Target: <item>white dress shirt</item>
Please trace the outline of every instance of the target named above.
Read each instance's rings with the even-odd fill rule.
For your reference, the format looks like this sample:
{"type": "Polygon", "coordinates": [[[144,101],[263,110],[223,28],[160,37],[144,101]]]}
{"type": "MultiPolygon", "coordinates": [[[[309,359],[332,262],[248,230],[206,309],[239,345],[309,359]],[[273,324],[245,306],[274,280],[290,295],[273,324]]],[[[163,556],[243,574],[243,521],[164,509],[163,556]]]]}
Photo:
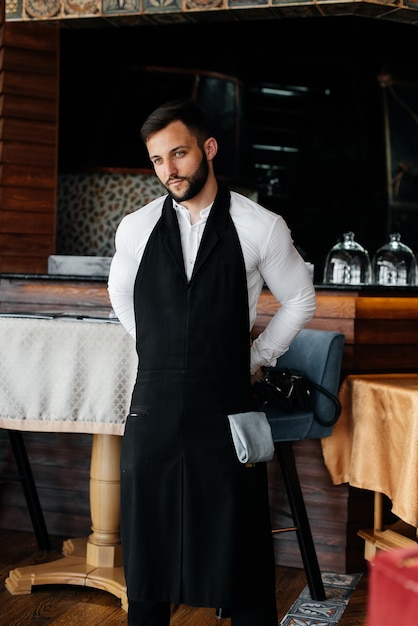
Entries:
{"type": "MultiPolygon", "coordinates": [[[[309,272],[302,258],[294,246],[289,229],[282,217],[268,210],[237,192],[231,192],[230,214],[238,234],[245,262],[249,302],[250,330],[255,323],[259,296],[265,283],[280,304],[278,309],[264,330],[253,343],[251,350],[251,374],[255,373],[260,366],[276,365],[276,359],[285,352],[296,335],[313,316],[316,306],[315,292],[309,272]]],[[[133,288],[139,265],[148,239],[160,216],[166,196],[162,196],[123,218],[117,230],[115,239],[116,251],[110,267],[108,286],[110,300],[116,315],[129,333],[135,338],[135,325],[133,288]]],[[[199,221],[192,225],[187,209],[173,202],[178,217],[186,276],[190,279],[199,246],[211,206],[201,210],[199,221]]]]}

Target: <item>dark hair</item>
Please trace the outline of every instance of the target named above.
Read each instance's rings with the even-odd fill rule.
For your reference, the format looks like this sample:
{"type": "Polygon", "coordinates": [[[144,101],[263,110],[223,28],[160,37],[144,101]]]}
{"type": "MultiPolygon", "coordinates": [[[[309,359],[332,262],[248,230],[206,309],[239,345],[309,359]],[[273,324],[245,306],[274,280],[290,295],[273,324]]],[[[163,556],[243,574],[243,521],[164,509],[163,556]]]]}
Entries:
{"type": "Polygon", "coordinates": [[[174,100],[161,105],[150,114],[142,125],[140,132],[142,140],[146,143],[153,134],[165,128],[174,121],[181,121],[196,138],[200,147],[203,147],[204,142],[210,135],[209,128],[203,112],[195,102],[188,100],[174,100]]]}

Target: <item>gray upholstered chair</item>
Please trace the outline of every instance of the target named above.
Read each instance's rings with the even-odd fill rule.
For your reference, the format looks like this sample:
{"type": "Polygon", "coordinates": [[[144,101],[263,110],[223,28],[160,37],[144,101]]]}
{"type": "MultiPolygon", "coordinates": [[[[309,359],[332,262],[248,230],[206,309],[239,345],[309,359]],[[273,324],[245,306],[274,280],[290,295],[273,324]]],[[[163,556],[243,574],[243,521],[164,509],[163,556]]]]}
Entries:
{"type": "MultiPolygon", "coordinates": [[[[314,411],[301,411],[289,413],[278,408],[264,407],[272,429],[276,455],[272,462],[276,460],[280,463],[292,516],[296,533],[310,593],[313,600],[322,601],[326,597],[313,538],[298,475],[292,444],[294,441],[327,437],[332,433],[333,426],[322,426],[315,420],[314,413],[323,421],[330,421],[335,413],[335,407],[327,397],[315,391],[314,398],[314,411]]],[[[276,366],[280,368],[285,367],[302,372],[308,379],[321,385],[333,394],[337,394],[340,383],[341,367],[345,336],[338,332],[312,329],[303,329],[293,341],[289,349],[278,361],[276,366]]],[[[217,617],[229,617],[229,609],[219,607],[216,611],[217,617]]]]}
{"type": "MultiPolygon", "coordinates": [[[[292,442],[304,439],[310,439],[328,437],[332,432],[333,426],[323,426],[316,421],[313,412],[301,411],[288,414],[283,410],[269,407],[264,409],[271,425],[277,460],[281,466],[292,517],[295,525],[299,547],[312,599],[317,600],[325,600],[325,593],[315,548],[294,458],[292,442]]],[[[344,343],[344,335],[338,332],[312,329],[303,329],[293,341],[287,353],[278,359],[277,367],[285,367],[300,371],[309,379],[321,385],[334,394],[338,392],[344,343]]],[[[328,398],[318,392],[314,392],[314,410],[322,421],[329,421],[334,416],[335,407],[328,398]]]]}

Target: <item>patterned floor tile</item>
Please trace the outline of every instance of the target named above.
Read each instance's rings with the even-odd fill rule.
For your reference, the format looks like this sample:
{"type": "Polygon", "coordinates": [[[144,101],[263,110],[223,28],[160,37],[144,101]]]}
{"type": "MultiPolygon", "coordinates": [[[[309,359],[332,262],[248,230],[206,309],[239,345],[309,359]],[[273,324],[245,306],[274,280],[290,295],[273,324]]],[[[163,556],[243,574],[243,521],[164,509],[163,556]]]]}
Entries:
{"type": "Polygon", "coordinates": [[[326,621],[296,616],[287,615],[280,624],[280,626],[337,626],[338,621],[326,621]]]}
{"type": "Polygon", "coordinates": [[[324,585],[326,596],[326,601],[316,601],[311,599],[309,588],[306,586],[280,623],[280,626],[337,626],[338,623],[361,577],[361,574],[347,574],[323,573],[322,578],[324,585]]]}

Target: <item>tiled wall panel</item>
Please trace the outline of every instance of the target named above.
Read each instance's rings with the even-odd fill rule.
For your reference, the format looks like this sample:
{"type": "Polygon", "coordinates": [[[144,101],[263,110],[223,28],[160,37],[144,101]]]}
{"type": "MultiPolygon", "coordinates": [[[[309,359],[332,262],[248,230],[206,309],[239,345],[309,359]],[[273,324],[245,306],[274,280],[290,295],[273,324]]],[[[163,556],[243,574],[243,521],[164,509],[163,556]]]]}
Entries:
{"type": "Polygon", "coordinates": [[[178,0],[6,0],[6,20],[64,20],[92,18],[120,19],[126,18],[137,23],[152,24],[175,22],[179,20],[179,13],[183,17],[182,21],[225,20],[256,19],[262,17],[300,17],[355,14],[388,19],[394,21],[418,23],[418,0],[406,0],[400,5],[398,0],[379,0],[356,2],[335,2],[330,0],[178,0]]]}

